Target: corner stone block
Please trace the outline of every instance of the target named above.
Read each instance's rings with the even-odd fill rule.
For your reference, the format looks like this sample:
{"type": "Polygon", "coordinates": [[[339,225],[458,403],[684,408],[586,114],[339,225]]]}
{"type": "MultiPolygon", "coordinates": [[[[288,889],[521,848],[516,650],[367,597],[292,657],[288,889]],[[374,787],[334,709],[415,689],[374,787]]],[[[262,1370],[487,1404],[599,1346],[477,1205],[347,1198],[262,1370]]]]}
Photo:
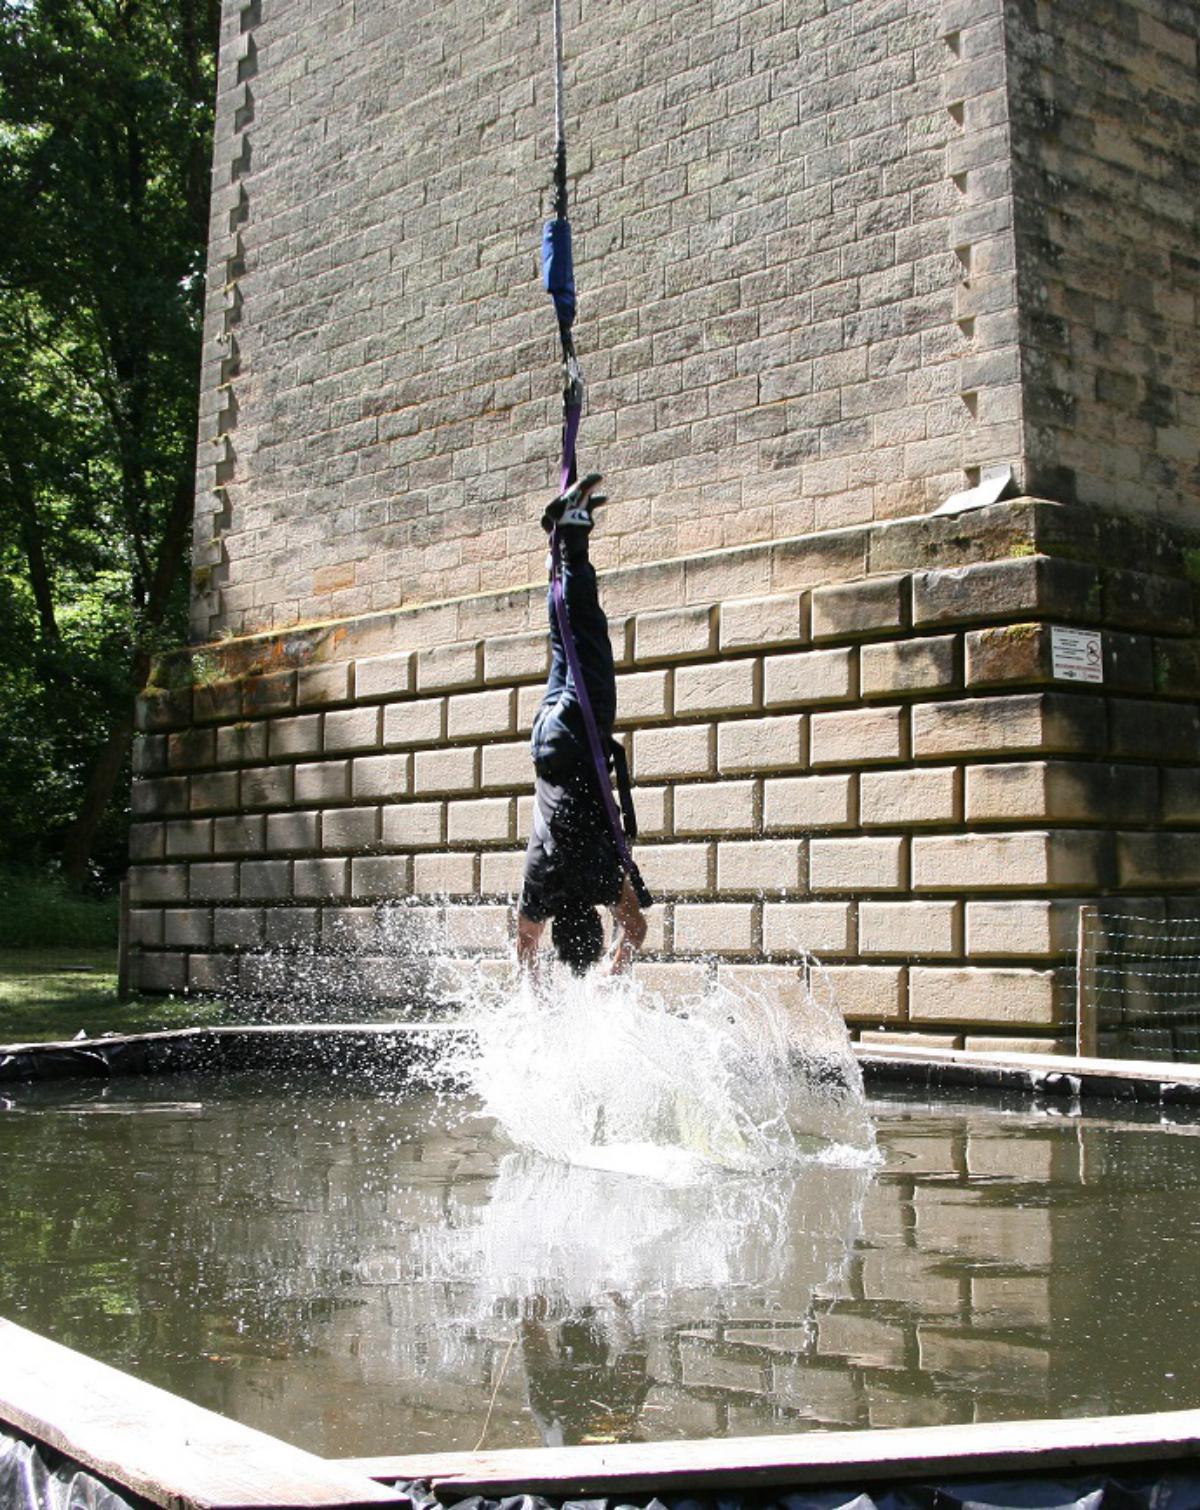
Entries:
{"type": "Polygon", "coordinates": [[[719,647],[722,654],[802,643],[806,640],[804,617],[804,597],[797,592],[769,597],[726,602],[721,605],[719,613],[719,647]]]}
{"type": "Polygon", "coordinates": [[[350,760],[332,760],[296,765],[294,779],[295,802],[300,803],[321,803],[342,801],[348,798],[351,764],[350,760]]]}
{"type": "Polygon", "coordinates": [[[635,731],[633,739],[632,775],[636,781],[712,775],[714,766],[714,730],[712,725],[702,725],[635,731]]]}
{"type": "Polygon", "coordinates": [[[711,605],[638,614],[635,623],[635,660],[639,663],[661,660],[674,662],[710,656],[714,649],[714,612],[711,605]]]}
{"type": "Polygon", "coordinates": [[[515,898],[521,893],[524,872],[525,850],[521,849],[507,853],[485,852],[480,857],[480,896],[515,898]]]}
{"type": "Polygon", "coordinates": [[[910,970],[909,1017],[914,1024],[951,1022],[964,1025],[1001,1025],[1009,1027],[1046,1027],[1056,1025],[1062,1016],[1063,992],[1056,972],[1024,969],[974,967],[948,968],[915,966],[910,970]]]}
{"type": "Polygon", "coordinates": [[[435,745],[445,737],[445,716],[446,698],[426,698],[385,707],[383,741],[386,747],[425,745],[435,745]]]}
{"type": "Polygon", "coordinates": [[[269,726],[269,753],[272,760],[294,756],[319,754],[321,750],[321,716],[317,714],[308,714],[290,718],[270,720],[269,726]]]}
{"type": "Polygon", "coordinates": [[[163,921],[164,913],[160,908],[152,909],[131,909],[129,916],[129,941],[132,946],[157,946],[163,943],[163,921]]]}
{"type": "Polygon", "coordinates": [[[671,686],[672,672],[668,670],[653,670],[617,677],[617,725],[640,727],[666,720],[671,716],[671,686]]]}
{"type": "Polygon", "coordinates": [[[169,691],[145,691],[138,697],[135,707],[135,727],[142,732],[151,732],[188,726],[192,720],[192,690],[188,687],[169,691]]]}
{"type": "Polygon", "coordinates": [[[855,952],[853,940],[853,905],[848,902],[824,902],[766,903],[763,910],[763,949],[766,954],[812,954],[822,958],[847,955],[855,952]]]}
{"type": "Polygon", "coordinates": [[[243,901],[289,901],[292,896],[292,862],[287,860],[242,861],[240,868],[240,896],[243,901]]]}
{"type": "Polygon", "coordinates": [[[1099,823],[1108,818],[1129,823],[1155,821],[1158,805],[1158,783],[1156,771],[1147,767],[1101,765],[1089,762],[1054,761],[970,766],[965,771],[966,822],[1073,821],[1099,823]]]}
{"type": "Polygon", "coordinates": [[[1200,716],[1195,705],[1160,701],[1113,698],[1109,700],[1110,746],[1112,755],[1194,764],[1200,757],[1200,716]]]}
{"type": "Polygon", "coordinates": [[[676,954],[745,955],[755,951],[755,909],[753,904],[713,903],[709,904],[678,904],[674,911],[674,946],[676,954]]]}
{"type": "Polygon", "coordinates": [[[759,840],[740,842],[734,840],[717,844],[717,891],[722,894],[746,894],[772,896],[802,893],[805,889],[805,845],[800,840],[759,840]]]}
{"type": "Polygon", "coordinates": [[[293,788],[293,767],[286,765],[244,769],[240,775],[240,804],[243,809],[254,809],[286,807],[291,805],[293,788]]]}
{"type": "Polygon", "coordinates": [[[809,884],[813,892],[862,892],[900,890],[906,886],[906,841],[900,837],[814,838],[809,845],[809,884]]]}
{"type": "Polygon", "coordinates": [[[406,754],[357,757],[352,764],[352,789],[355,800],[371,799],[389,801],[408,794],[410,787],[411,756],[406,754]]]}
{"type": "Polygon", "coordinates": [[[445,842],[445,804],[440,801],[407,803],[385,807],[382,812],[382,844],[389,848],[409,849],[438,847],[445,842]]]}
{"type": "Polygon", "coordinates": [[[298,708],[322,707],[329,704],[351,701],[351,662],[301,668],[297,673],[296,704],[298,708]]]}
{"type": "Polygon", "coordinates": [[[804,831],[852,827],[855,823],[855,779],[851,774],[767,779],[763,789],[763,830],[767,833],[795,830],[804,831]]]}
{"type": "Polygon", "coordinates": [[[544,679],[548,673],[550,661],[550,646],[547,634],[542,631],[489,638],[484,644],[484,682],[491,684],[499,683],[509,685],[521,682],[544,679]]]}
{"type": "Polygon", "coordinates": [[[132,748],[132,768],[135,776],[151,776],[163,774],[166,769],[166,755],[167,743],[165,735],[155,735],[139,734],[134,737],[132,748]]]}
{"type": "Polygon", "coordinates": [[[149,953],[140,955],[137,967],[137,984],[139,990],[152,993],[172,993],[185,991],[187,982],[186,956],[180,953],[149,953]]]}
{"type": "Polygon", "coordinates": [[[161,823],[134,823],[129,829],[129,855],[132,862],[162,860],[165,855],[165,825],[161,823]]]}
{"type": "Polygon", "coordinates": [[[704,714],[734,714],[756,709],[760,704],[760,666],[756,660],[744,659],[732,661],[680,667],[675,674],[674,708],[676,716],[704,714]]]}
{"type": "Polygon", "coordinates": [[[216,737],[214,728],[191,728],[170,734],[167,738],[167,762],[169,770],[188,772],[206,769],[214,764],[216,756],[216,737]]]}
{"type": "Polygon", "coordinates": [[[953,956],[959,952],[958,935],[959,904],[947,901],[921,902],[912,901],[898,902],[863,901],[859,908],[859,951],[865,956],[953,956]]]}
{"type": "Polygon", "coordinates": [[[220,901],[238,898],[238,865],[234,862],[193,863],[189,867],[189,899],[193,901],[220,901]]]}
{"type": "Polygon", "coordinates": [[[242,681],[241,711],[245,715],[283,713],[293,711],[295,704],[296,672],[289,670],[248,677],[242,681]]]}
{"type": "Polygon", "coordinates": [[[451,697],[448,701],[447,734],[450,739],[508,737],[515,733],[516,696],[512,689],[505,688],[451,697]]]}
{"type": "Polygon", "coordinates": [[[846,1021],[881,1023],[903,1020],[906,1014],[906,970],[897,966],[832,965],[826,967],[824,973],[832,991],[834,1005],[846,1021]]]}
{"type": "Polygon", "coordinates": [[[1102,831],[1059,830],[1001,834],[991,833],[914,837],[912,841],[913,891],[1003,891],[1046,888],[1105,889],[1115,881],[1115,861],[1112,835],[1102,831]]]}
{"type": "Polygon", "coordinates": [[[492,844],[508,844],[514,841],[514,803],[512,798],[502,797],[449,803],[447,813],[447,837],[449,843],[492,844]]]}
{"type": "Polygon", "coordinates": [[[710,891],[710,847],[705,844],[670,844],[639,847],[638,863],[646,884],[659,900],[663,897],[704,895],[710,891]]]}
{"type": "Polygon", "coordinates": [[[407,897],[412,891],[412,859],[406,856],[372,856],[355,858],[352,862],[350,893],[354,897],[366,899],[407,897]]]}
{"type": "Polygon", "coordinates": [[[813,707],[853,701],[857,694],[857,671],[854,651],[848,648],[802,652],[797,654],[768,656],[764,663],[764,706],[768,708],[813,707]]]}
{"type": "Polygon", "coordinates": [[[293,888],[295,897],[299,900],[344,900],[348,895],[349,870],[350,862],[346,859],[301,859],[294,862],[293,888]]]}
{"type": "Polygon", "coordinates": [[[216,761],[221,765],[240,765],[264,762],[267,757],[268,721],[240,722],[222,726],[217,729],[216,761]]]}
{"type": "Polygon", "coordinates": [[[188,899],[188,867],[183,864],[135,866],[130,872],[130,896],[132,904],[184,902],[188,899]]]}
{"type": "Polygon", "coordinates": [[[417,657],[417,688],[420,692],[456,690],[480,685],[482,680],[482,641],[471,641],[433,647],[419,651],[417,657]]]}
{"type": "Polygon", "coordinates": [[[1044,624],[1019,623],[970,632],[965,637],[966,684],[971,688],[1026,684],[1030,685],[1047,684],[1054,681],[1052,657],[1052,627],[1044,624]]]}
{"type": "Polygon", "coordinates": [[[1033,555],[943,570],[917,572],[913,579],[913,623],[918,627],[1036,617],[1058,618],[1069,622],[1096,623],[1100,616],[1100,586],[1097,568],[1064,558],[1033,555]]]}
{"type": "Polygon", "coordinates": [[[811,716],[811,764],[816,768],[835,766],[859,766],[898,762],[905,758],[904,708],[890,707],[815,713],[811,716]]]}
{"type": "Polygon", "coordinates": [[[1163,824],[1177,826],[1200,825],[1200,766],[1181,769],[1164,768],[1160,773],[1160,819],[1163,824]]]}
{"type": "Polygon", "coordinates": [[[1195,888],[1200,885],[1200,844],[1194,834],[1165,832],[1121,833],[1117,842],[1120,884],[1124,887],[1161,887],[1165,889],[1195,888]]]}
{"type": "Polygon", "coordinates": [[[477,856],[472,853],[416,854],[412,859],[412,890],[417,895],[452,896],[474,895],[478,889],[476,880],[477,856]]]}
{"type": "Polygon", "coordinates": [[[907,616],[908,576],[895,575],[814,588],[811,597],[811,633],[814,642],[833,639],[857,638],[900,630],[905,627],[907,616]]]}
{"type": "Polygon", "coordinates": [[[186,813],[188,806],[188,777],[166,777],[149,780],[140,778],[132,783],[131,806],[133,813],[139,816],[160,817],[186,813]]]}
{"type": "Polygon", "coordinates": [[[416,655],[412,652],[401,653],[357,660],[354,664],[354,698],[359,702],[393,698],[410,693],[414,690],[416,655]]]}
{"type": "Polygon", "coordinates": [[[350,851],[359,852],[376,847],[379,843],[380,827],[380,808],[372,806],[329,809],[321,814],[321,848],[325,851],[350,851]]]}
{"type": "Polygon", "coordinates": [[[1073,900],[1014,899],[999,901],[969,901],[966,906],[966,953],[971,956],[1048,958],[1071,955],[1077,946],[1079,908],[1083,903],[1073,900]]]}
{"type": "Polygon", "coordinates": [[[1104,622],[1138,631],[1154,630],[1163,633],[1189,634],[1194,626],[1191,584],[1181,579],[1129,570],[1108,570],[1103,577],[1104,622]]]}
{"type": "Polygon", "coordinates": [[[862,694],[865,699],[883,698],[912,693],[950,690],[957,685],[955,662],[956,636],[949,635],[926,637],[866,645],[861,648],[861,676],[862,694]]]}
{"type": "Polygon", "coordinates": [[[918,705],[913,708],[913,741],[914,759],[925,760],[996,753],[1103,754],[1107,744],[1106,700],[1098,696],[1037,693],[982,697],[945,703],[918,705]]]}
{"type": "Polygon", "coordinates": [[[864,828],[883,827],[914,827],[924,825],[940,825],[959,821],[961,813],[961,774],[958,768],[950,766],[910,770],[863,772],[859,782],[860,823],[864,828]]]}
{"type": "Polygon", "coordinates": [[[724,722],[718,726],[717,753],[717,768],[722,775],[734,775],[764,772],[802,770],[806,765],[805,754],[806,718],[803,714],[724,722]]]}
{"type": "Polygon", "coordinates": [[[381,709],[376,706],[330,711],[324,715],[324,751],[332,753],[349,751],[378,749],[381,743],[381,709]]]}
{"type": "Polygon", "coordinates": [[[447,794],[474,792],[478,785],[479,749],[475,746],[438,750],[422,750],[417,752],[414,758],[413,790],[416,795],[447,794]]]}
{"type": "MultiPolygon", "coordinates": [[[[752,834],[756,820],[756,787],[752,781],[722,782],[680,786],[674,790],[674,832],[680,836],[728,833],[752,834]]],[[[635,792],[640,817],[641,792],[635,792]]]]}

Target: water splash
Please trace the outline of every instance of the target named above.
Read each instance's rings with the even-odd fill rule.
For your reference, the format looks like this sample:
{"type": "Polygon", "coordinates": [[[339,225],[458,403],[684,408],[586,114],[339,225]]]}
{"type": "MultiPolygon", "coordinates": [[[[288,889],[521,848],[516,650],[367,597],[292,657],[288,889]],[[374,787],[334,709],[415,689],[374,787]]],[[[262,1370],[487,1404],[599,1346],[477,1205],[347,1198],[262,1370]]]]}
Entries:
{"type": "Polygon", "coordinates": [[[843,1023],[813,971],[797,972],[786,991],[780,991],[778,971],[720,972],[704,991],[671,1000],[637,977],[607,978],[593,972],[581,980],[551,964],[536,987],[526,978],[507,990],[495,980],[465,980],[453,989],[475,1034],[469,1048],[457,1051],[456,1071],[515,1145],[561,1162],[682,1185],[708,1178],[713,1172],[760,1173],[818,1159],[860,1161],[873,1159],[874,1137],[857,1068],[843,1023]]]}

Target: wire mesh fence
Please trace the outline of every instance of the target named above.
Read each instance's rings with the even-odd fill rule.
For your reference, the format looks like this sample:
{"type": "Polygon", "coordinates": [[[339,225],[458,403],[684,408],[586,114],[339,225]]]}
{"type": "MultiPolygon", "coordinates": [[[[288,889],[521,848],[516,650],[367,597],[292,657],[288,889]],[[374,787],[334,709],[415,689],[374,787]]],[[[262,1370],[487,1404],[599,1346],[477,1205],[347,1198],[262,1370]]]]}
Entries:
{"type": "Polygon", "coordinates": [[[1077,1041],[1080,1051],[1115,1057],[1200,1061],[1200,917],[1162,917],[1150,911],[1130,912],[1086,906],[1080,908],[1077,956],[1077,1041]]]}

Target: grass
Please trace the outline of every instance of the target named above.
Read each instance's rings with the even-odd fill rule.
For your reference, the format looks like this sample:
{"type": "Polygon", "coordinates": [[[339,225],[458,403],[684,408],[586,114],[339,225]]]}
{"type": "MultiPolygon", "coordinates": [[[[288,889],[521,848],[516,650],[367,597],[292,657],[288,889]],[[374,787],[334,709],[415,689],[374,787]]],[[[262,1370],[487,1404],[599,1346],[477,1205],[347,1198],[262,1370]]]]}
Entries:
{"type": "Polygon", "coordinates": [[[220,1003],[205,1000],[146,998],[117,1002],[116,949],[79,946],[31,949],[0,949],[0,1042],[8,1044],[72,1039],[81,1031],[90,1036],[212,1024],[224,1020],[225,1010],[220,1003]]]}
{"type": "Polygon", "coordinates": [[[0,867],[0,950],[76,948],[99,950],[109,948],[115,951],[118,931],[118,900],[115,894],[101,899],[71,893],[57,876],[0,867]]]}

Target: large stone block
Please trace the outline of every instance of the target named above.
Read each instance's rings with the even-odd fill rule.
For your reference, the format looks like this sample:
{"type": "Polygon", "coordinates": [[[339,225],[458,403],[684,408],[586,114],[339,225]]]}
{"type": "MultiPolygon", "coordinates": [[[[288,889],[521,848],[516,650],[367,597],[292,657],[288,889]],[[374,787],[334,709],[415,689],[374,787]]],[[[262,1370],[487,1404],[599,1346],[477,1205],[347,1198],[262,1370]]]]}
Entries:
{"type": "Polygon", "coordinates": [[[447,713],[447,734],[450,739],[507,737],[515,733],[516,699],[513,690],[507,688],[449,697],[447,713]]]}
{"type": "Polygon", "coordinates": [[[350,861],[346,859],[299,859],[293,862],[293,894],[299,900],[344,900],[349,894],[350,861]]]}
{"type": "MultiPolygon", "coordinates": [[[[131,806],[134,813],[140,816],[159,817],[182,813],[188,810],[189,778],[182,776],[135,780],[132,786],[131,806]]],[[[195,777],[195,781],[202,781],[204,777],[195,777]]]]}
{"type": "Polygon", "coordinates": [[[247,810],[289,807],[293,799],[293,767],[289,765],[280,765],[244,769],[240,774],[240,807],[247,810]]]}
{"type": "Polygon", "coordinates": [[[447,837],[449,842],[478,844],[511,843],[515,837],[514,828],[515,806],[513,799],[507,797],[493,798],[449,803],[447,811],[447,837]]]}
{"type": "Polygon", "coordinates": [[[881,827],[916,827],[926,825],[943,825],[958,821],[961,815],[961,773],[957,767],[930,767],[925,769],[863,772],[859,780],[859,820],[864,828],[881,827]]]}
{"type": "Polygon", "coordinates": [[[334,754],[349,751],[378,749],[381,742],[381,708],[368,706],[327,712],[324,716],[323,747],[325,751],[334,754]]]}
{"type": "Polygon", "coordinates": [[[478,746],[435,750],[418,750],[414,756],[413,791],[418,796],[472,792],[478,787],[479,753],[478,746]]]}
{"type": "Polygon", "coordinates": [[[188,908],[184,909],[167,909],[163,916],[165,942],[168,947],[187,948],[207,948],[212,940],[212,914],[209,908],[188,908]]]}
{"type": "MultiPolygon", "coordinates": [[[[169,858],[192,858],[211,855],[213,846],[212,819],[194,819],[172,820],[164,824],[165,852],[169,858]]],[[[134,848],[131,842],[131,855],[134,848]]],[[[153,858],[148,855],[142,858],[153,858]]]]}
{"type": "Polygon", "coordinates": [[[312,851],[319,848],[319,812],[311,809],[270,814],[266,820],[266,846],[271,853],[312,851]]]}
{"type": "Polygon", "coordinates": [[[269,756],[273,760],[289,757],[319,754],[321,750],[321,716],[317,714],[307,714],[284,719],[269,720],[269,756]]]}
{"type": "Polygon", "coordinates": [[[913,756],[920,761],[994,753],[1104,754],[1108,732],[1104,698],[1051,693],[1032,693],[981,697],[951,702],[916,705],[912,713],[913,756]]]}
{"type": "Polygon", "coordinates": [[[361,852],[377,846],[380,839],[380,808],[375,806],[326,809],[321,816],[321,846],[323,850],[361,852]]]}
{"type": "Polygon", "coordinates": [[[218,763],[222,765],[240,765],[261,763],[266,760],[270,721],[243,722],[219,726],[216,732],[216,751],[218,763]]]}
{"type": "Polygon", "coordinates": [[[412,856],[412,890],[417,895],[430,895],[461,896],[475,894],[478,890],[477,881],[478,857],[472,853],[423,853],[412,856]]]}
{"type": "Polygon", "coordinates": [[[912,839],[912,886],[914,891],[990,891],[1104,888],[1116,882],[1112,835],[1091,829],[931,836],[917,836],[912,839]]]}
{"type": "Polygon", "coordinates": [[[167,765],[171,771],[188,772],[206,769],[215,763],[216,753],[216,734],[214,728],[194,727],[170,734],[167,738],[167,765]]]}
{"type": "MultiPolygon", "coordinates": [[[[678,786],[673,793],[674,833],[681,836],[717,834],[752,834],[756,826],[757,794],[755,783],[751,781],[718,781],[720,782],[678,786]]],[[[641,792],[636,795],[641,817],[641,792]]]]}
{"type": "Polygon", "coordinates": [[[766,902],[763,907],[763,949],[768,955],[811,953],[822,958],[844,956],[855,952],[853,938],[854,916],[853,904],[846,901],[822,901],[818,902],[766,902]]]}
{"type": "Polygon", "coordinates": [[[872,965],[830,965],[825,968],[824,974],[833,993],[834,1004],[848,1022],[865,1022],[880,1023],[903,1020],[906,1015],[907,988],[905,967],[872,965]]]}
{"type": "Polygon", "coordinates": [[[860,893],[905,889],[907,882],[907,841],[901,837],[879,836],[859,838],[814,838],[809,845],[809,883],[813,893],[832,892],[860,893]]]}
{"type": "Polygon", "coordinates": [[[1100,616],[1100,586],[1097,568],[1081,562],[1033,554],[1008,560],[981,562],[964,567],[915,573],[913,580],[913,624],[917,627],[1035,617],[1057,618],[1069,622],[1096,623],[1100,616]]]}
{"type": "Polygon", "coordinates": [[[804,715],[786,715],[777,717],[738,720],[721,723],[717,731],[717,768],[723,776],[804,769],[805,764],[806,720],[804,715]]]}
{"type": "Polygon", "coordinates": [[[254,860],[242,862],[239,868],[239,896],[244,901],[288,901],[292,895],[292,861],[284,859],[274,860],[254,860]]]}
{"type": "Polygon", "coordinates": [[[658,661],[679,661],[706,657],[714,651],[714,609],[706,605],[697,607],[671,609],[637,615],[635,623],[635,660],[639,663],[658,661]]]}
{"type": "Polygon", "coordinates": [[[1146,833],[1121,833],[1117,839],[1117,848],[1120,885],[1132,888],[1159,887],[1172,890],[1200,887],[1200,845],[1192,833],[1150,832],[1146,833]]]}
{"type": "Polygon", "coordinates": [[[902,629],[907,619],[909,580],[906,575],[870,577],[860,581],[815,588],[811,595],[811,632],[814,641],[848,638],[861,638],[902,629]]]}
{"type": "Polygon", "coordinates": [[[869,708],[813,714],[811,718],[811,763],[814,768],[838,766],[857,766],[895,763],[904,759],[906,740],[905,710],[899,707],[869,708]]]}
{"type": "Polygon", "coordinates": [[[859,949],[864,956],[897,956],[924,957],[953,956],[960,951],[960,905],[953,902],[888,902],[863,900],[858,909],[859,949]]]}
{"type": "Polygon", "coordinates": [[[748,893],[765,896],[779,896],[801,892],[805,889],[805,846],[801,840],[720,841],[717,846],[717,891],[722,894],[735,895],[748,893]]]}
{"type": "Polygon", "coordinates": [[[349,892],[352,897],[367,899],[373,898],[386,899],[405,897],[413,891],[413,862],[410,856],[380,856],[355,857],[351,862],[351,880],[349,892]]]}
{"type": "Polygon", "coordinates": [[[671,670],[662,669],[624,675],[617,678],[617,724],[637,728],[666,720],[671,716],[671,670]]]}
{"type": "Polygon", "coordinates": [[[957,639],[954,635],[924,637],[865,645],[860,649],[862,694],[865,699],[886,698],[912,693],[949,690],[957,686],[959,679],[956,668],[957,639]]]}
{"type": "Polygon", "coordinates": [[[755,909],[752,904],[739,903],[680,904],[674,908],[674,947],[677,954],[744,955],[755,952],[755,909]]]}
{"type": "Polygon", "coordinates": [[[682,666],[675,672],[674,709],[676,716],[708,714],[728,715],[755,710],[760,704],[761,667],[757,660],[744,659],[693,666],[682,666]]]}
{"type": "Polygon", "coordinates": [[[415,683],[415,656],[411,651],[363,659],[354,662],[354,695],[357,701],[372,701],[392,698],[413,692],[415,683]]]}
{"type": "Polygon", "coordinates": [[[806,638],[804,622],[804,598],[798,592],[767,597],[725,602],[720,607],[719,648],[723,654],[801,643],[806,638]]]}
{"type": "Polygon", "coordinates": [[[1081,903],[1075,900],[1023,899],[1007,899],[1000,901],[969,901],[966,905],[966,953],[971,956],[981,956],[1047,958],[1067,955],[1075,951],[1078,935],[1078,916],[1081,903]]]}
{"type": "Polygon", "coordinates": [[[388,748],[438,744],[445,736],[446,698],[434,697],[392,704],[384,709],[383,742],[388,748]]]}
{"type": "Polygon", "coordinates": [[[387,848],[424,848],[437,847],[446,842],[445,804],[437,801],[403,803],[382,809],[381,842],[387,848]]]}
{"type": "Polygon", "coordinates": [[[857,672],[853,649],[842,648],[806,652],[789,655],[773,655],[765,658],[763,679],[764,691],[763,701],[766,708],[801,707],[817,707],[853,701],[857,694],[857,672]]]}
{"type": "Polygon", "coordinates": [[[372,799],[388,801],[407,795],[410,789],[411,755],[401,754],[359,757],[352,762],[352,794],[356,800],[372,799]]]}
{"type": "Polygon", "coordinates": [[[965,1025],[1053,1026],[1060,1020],[1065,994],[1055,973],[1047,970],[969,967],[945,968],[914,966],[909,974],[909,1017],[912,1022],[952,1022],[965,1025]]]}
{"type": "Polygon", "coordinates": [[[1098,823],[1108,819],[1118,822],[1154,822],[1157,809],[1158,787],[1156,771],[1145,767],[1100,765],[1086,762],[1049,761],[970,766],[965,771],[965,813],[967,822],[1073,821],[1098,823]]]}
{"type": "Polygon", "coordinates": [[[482,642],[471,641],[435,646],[420,650],[417,657],[416,685],[419,692],[448,691],[477,686],[482,682],[482,642]]]}
{"type": "Polygon", "coordinates": [[[713,775],[715,738],[713,725],[702,725],[635,731],[633,741],[632,775],[638,781],[713,775]]]}
{"type": "Polygon", "coordinates": [[[484,641],[484,682],[510,685],[518,682],[544,679],[548,673],[550,661],[549,637],[543,630],[518,634],[495,636],[484,641]]]}
{"type": "Polygon", "coordinates": [[[765,833],[794,830],[805,831],[854,827],[856,820],[856,780],[853,775],[833,775],[766,779],[763,785],[763,829],[765,833]]]}
{"type": "Polygon", "coordinates": [[[295,767],[295,799],[297,803],[325,803],[346,800],[350,795],[351,764],[349,760],[343,759],[301,764],[295,767]]]}
{"type": "Polygon", "coordinates": [[[638,864],[647,886],[658,897],[703,895],[711,889],[711,858],[709,845],[697,843],[686,844],[659,844],[640,847],[638,853],[638,864]]]}
{"type": "Polygon", "coordinates": [[[1194,763],[1200,758],[1200,714],[1194,705],[1161,701],[1112,698],[1109,702],[1110,747],[1113,756],[1194,763]]]}
{"type": "Polygon", "coordinates": [[[296,697],[296,707],[301,709],[351,701],[351,662],[345,662],[337,664],[308,666],[297,670],[296,697]]]}

